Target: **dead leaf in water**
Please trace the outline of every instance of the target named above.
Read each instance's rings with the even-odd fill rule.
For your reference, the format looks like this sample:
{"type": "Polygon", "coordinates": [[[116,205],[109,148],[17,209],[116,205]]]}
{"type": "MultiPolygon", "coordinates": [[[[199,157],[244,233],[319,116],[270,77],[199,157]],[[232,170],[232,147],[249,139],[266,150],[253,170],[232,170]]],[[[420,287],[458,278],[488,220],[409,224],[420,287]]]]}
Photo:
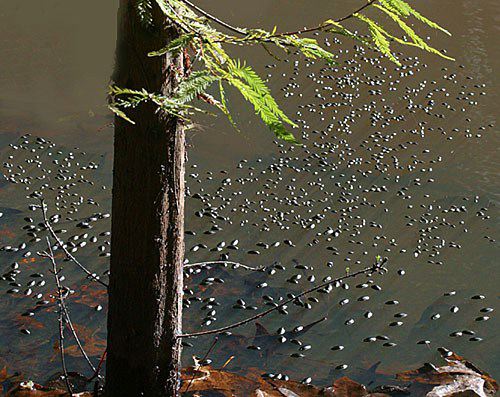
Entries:
{"type": "Polygon", "coordinates": [[[365,386],[358,383],[347,377],[343,377],[336,380],[333,385],[333,395],[336,397],[363,397],[368,395],[368,392],[365,386]]]}
{"type": "Polygon", "coordinates": [[[0,371],[0,383],[4,382],[7,378],[8,380],[7,366],[4,366],[0,371]]]}
{"type": "Polygon", "coordinates": [[[484,390],[485,382],[482,378],[471,375],[459,375],[452,382],[444,385],[434,387],[425,397],[442,397],[469,396],[488,397],[494,394],[486,394],[484,390]]]}
{"type": "MultiPolygon", "coordinates": [[[[181,373],[182,384],[180,392],[198,397],[327,397],[388,397],[392,395],[408,394],[410,386],[377,386],[371,394],[365,386],[347,377],[342,377],[334,381],[332,387],[322,388],[290,380],[283,380],[263,377],[258,369],[253,368],[244,376],[208,366],[197,366],[183,369],[181,373]]],[[[493,397],[498,390],[498,385],[494,379],[471,363],[458,355],[452,354],[446,358],[446,365],[437,367],[431,364],[427,364],[416,370],[408,371],[398,374],[397,380],[411,382],[411,386],[424,387],[425,391],[418,391],[416,395],[430,397],[493,397]]],[[[32,382],[23,382],[7,393],[7,397],[92,397],[92,393],[88,392],[74,394],[70,396],[59,383],[52,383],[53,388],[40,386],[32,382]]],[[[0,370],[0,380],[8,378],[6,366],[0,370]]]]}
{"type": "MultiPolygon", "coordinates": [[[[216,392],[222,396],[235,397],[246,397],[250,396],[259,397],[320,397],[327,396],[321,388],[292,381],[265,379],[260,376],[253,374],[251,378],[206,366],[196,368],[192,367],[187,368],[182,371],[182,380],[181,393],[192,392],[216,392]]],[[[203,397],[203,393],[199,394],[203,397]]]]}
{"type": "Polygon", "coordinates": [[[75,393],[71,394],[71,396],[69,392],[64,390],[45,387],[41,385],[35,383],[31,381],[27,381],[20,383],[12,389],[6,394],[6,397],[92,397],[94,393],[88,392],[75,393]]]}
{"type": "Polygon", "coordinates": [[[182,382],[181,389],[181,393],[188,391],[194,392],[197,391],[205,391],[212,390],[220,392],[224,396],[251,396],[259,387],[258,383],[242,376],[228,372],[218,370],[208,366],[203,366],[198,368],[189,367],[183,370],[181,376],[182,382]]]}
{"type": "Polygon", "coordinates": [[[460,396],[483,397],[490,397],[495,395],[498,390],[498,384],[491,376],[460,356],[454,353],[445,359],[448,364],[441,367],[437,367],[431,364],[426,364],[418,369],[397,374],[396,379],[427,384],[436,385],[431,391],[426,394],[426,397],[456,397],[460,396]]]}

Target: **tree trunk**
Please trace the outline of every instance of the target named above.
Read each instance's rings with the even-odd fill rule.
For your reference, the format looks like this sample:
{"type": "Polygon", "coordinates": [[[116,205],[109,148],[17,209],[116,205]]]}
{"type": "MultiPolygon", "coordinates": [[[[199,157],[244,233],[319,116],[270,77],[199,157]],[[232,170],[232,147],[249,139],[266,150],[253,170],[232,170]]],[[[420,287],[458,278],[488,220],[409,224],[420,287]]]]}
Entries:
{"type": "MultiPolygon", "coordinates": [[[[176,118],[156,109],[156,105],[148,103],[126,112],[136,125],[115,117],[113,192],[112,204],[111,268],[109,289],[108,344],[106,370],[106,397],[142,396],[153,397],[178,396],[181,346],[176,336],[182,332],[182,269],[184,250],[184,200],[185,138],[183,127],[176,118]]],[[[137,89],[144,88],[150,92],[171,95],[183,67],[181,57],[147,57],[148,52],[160,49],[177,36],[177,32],[167,25],[161,12],[153,0],[153,27],[146,27],[139,20],[136,8],[137,0],[121,0],[118,16],[118,33],[114,82],[119,87],[137,89]]]]}

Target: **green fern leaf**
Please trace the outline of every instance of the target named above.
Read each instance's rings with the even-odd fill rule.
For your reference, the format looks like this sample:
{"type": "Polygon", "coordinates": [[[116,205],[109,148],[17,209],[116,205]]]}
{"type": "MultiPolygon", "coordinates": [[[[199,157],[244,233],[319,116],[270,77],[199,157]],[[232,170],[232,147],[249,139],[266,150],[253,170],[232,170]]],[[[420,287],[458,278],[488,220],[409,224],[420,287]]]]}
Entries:
{"type": "Polygon", "coordinates": [[[451,36],[451,33],[436,23],[430,20],[411,7],[409,4],[402,0],[379,0],[380,4],[385,8],[398,15],[406,18],[411,15],[421,22],[433,28],[441,31],[450,36],[451,36]]]}
{"type": "Polygon", "coordinates": [[[227,106],[227,101],[226,101],[224,89],[223,84],[221,80],[219,80],[220,104],[221,105],[218,105],[219,109],[225,114],[229,121],[232,125],[238,132],[240,131],[235,122],[227,106]]]}
{"type": "Polygon", "coordinates": [[[117,107],[112,105],[109,105],[108,107],[114,114],[123,119],[127,121],[132,124],[135,124],[135,122],[128,117],[124,112],[117,107]]]}
{"type": "Polygon", "coordinates": [[[435,29],[439,30],[443,32],[449,36],[451,36],[451,33],[436,23],[430,20],[421,14],[417,11],[413,9],[411,9],[411,13],[415,18],[429,26],[435,29]]]}
{"type": "Polygon", "coordinates": [[[266,107],[280,119],[291,125],[295,126],[295,123],[289,119],[286,115],[279,107],[266,84],[250,66],[243,65],[242,66],[238,60],[236,63],[230,62],[228,71],[234,76],[236,76],[248,84],[252,89],[259,96],[266,107]]]}
{"type": "Polygon", "coordinates": [[[319,58],[324,60],[328,63],[331,64],[335,63],[334,58],[334,54],[324,49],[319,45],[315,39],[307,38],[293,38],[292,44],[296,46],[302,53],[306,57],[314,59],[319,58]]]}
{"type": "Polygon", "coordinates": [[[411,7],[405,2],[401,0],[379,0],[380,4],[384,6],[386,8],[399,15],[400,16],[406,17],[410,16],[411,12],[411,7]]]}
{"type": "Polygon", "coordinates": [[[392,61],[398,65],[401,64],[393,54],[390,48],[390,41],[386,38],[385,31],[379,27],[377,23],[369,18],[362,14],[356,13],[355,16],[356,17],[367,24],[370,33],[373,41],[378,50],[388,57],[392,61]]]}
{"type": "Polygon", "coordinates": [[[204,92],[214,81],[218,80],[217,76],[212,75],[208,70],[194,71],[189,77],[182,80],[177,88],[173,99],[182,104],[190,102],[196,98],[200,94],[204,92]]]}
{"type": "Polygon", "coordinates": [[[167,53],[171,53],[174,56],[178,55],[183,49],[188,47],[195,37],[195,33],[189,33],[178,37],[169,42],[166,46],[159,50],[148,53],[148,56],[152,57],[157,56],[161,56],[167,53]]]}
{"type": "Polygon", "coordinates": [[[138,17],[141,24],[146,28],[150,28],[154,25],[153,24],[152,5],[151,0],[137,0],[137,3],[135,5],[138,17]]]}
{"type": "Polygon", "coordinates": [[[300,143],[291,132],[284,127],[283,123],[267,123],[268,126],[275,135],[278,138],[287,142],[294,144],[299,144],[300,146],[300,143]]]}
{"type": "Polygon", "coordinates": [[[363,37],[352,32],[343,26],[339,23],[333,20],[329,19],[323,23],[325,31],[330,33],[337,34],[350,38],[363,44],[371,47],[371,43],[363,38],[363,37]]]}
{"type": "Polygon", "coordinates": [[[433,53],[442,57],[449,60],[454,60],[454,58],[448,56],[442,53],[438,50],[430,46],[407,24],[402,20],[400,16],[385,8],[377,4],[373,5],[378,8],[384,12],[399,25],[399,26],[409,37],[415,44],[423,50],[433,53]]]}
{"type": "Polygon", "coordinates": [[[256,73],[252,69],[247,66],[242,65],[237,62],[230,62],[229,72],[226,76],[227,81],[237,89],[245,99],[253,105],[256,113],[278,138],[288,142],[297,144],[298,142],[291,132],[288,131],[284,125],[284,122],[295,125],[281,110],[271,96],[269,89],[256,73]]]}

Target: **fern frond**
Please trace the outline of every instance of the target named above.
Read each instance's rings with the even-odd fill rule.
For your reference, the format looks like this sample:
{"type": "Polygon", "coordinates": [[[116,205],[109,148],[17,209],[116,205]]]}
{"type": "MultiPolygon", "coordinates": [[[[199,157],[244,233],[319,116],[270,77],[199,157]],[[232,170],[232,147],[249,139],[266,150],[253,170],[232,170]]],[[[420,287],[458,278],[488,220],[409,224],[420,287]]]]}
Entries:
{"type": "Polygon", "coordinates": [[[442,57],[449,60],[454,60],[454,58],[448,56],[442,53],[438,50],[430,46],[407,24],[402,20],[400,16],[378,4],[373,5],[385,13],[399,25],[399,26],[408,36],[415,44],[423,50],[433,53],[442,57]]]}
{"type": "Polygon", "coordinates": [[[433,28],[439,30],[443,32],[449,36],[451,36],[450,32],[431,20],[430,20],[421,14],[417,11],[413,9],[411,9],[411,13],[416,19],[433,28]]]}
{"type": "Polygon", "coordinates": [[[324,31],[335,34],[338,34],[352,39],[370,47],[371,47],[371,43],[367,40],[366,40],[361,36],[354,33],[339,23],[333,20],[329,19],[322,24],[325,26],[324,31]]]}
{"type": "Polygon", "coordinates": [[[190,102],[194,99],[200,94],[204,92],[214,81],[218,80],[218,77],[213,75],[207,70],[194,71],[189,77],[182,80],[178,86],[175,93],[173,98],[178,102],[184,104],[190,102]]]}
{"type": "Polygon", "coordinates": [[[410,16],[411,12],[411,7],[405,2],[401,0],[379,0],[379,3],[386,8],[397,14],[401,16],[406,17],[410,16]]]}
{"type": "Polygon", "coordinates": [[[178,37],[169,42],[167,45],[159,50],[148,53],[148,56],[152,57],[155,56],[161,56],[167,53],[171,53],[173,56],[177,56],[184,48],[188,47],[195,37],[195,33],[189,33],[178,37]]]}
{"type": "Polygon", "coordinates": [[[109,103],[108,107],[118,116],[132,123],[135,123],[125,114],[124,110],[137,107],[141,104],[147,102],[152,102],[160,109],[168,113],[181,119],[186,119],[190,111],[195,111],[204,112],[204,111],[187,104],[181,103],[171,98],[161,95],[147,92],[145,89],[140,90],[136,90],[114,86],[110,86],[108,91],[109,103]]]}
{"type": "Polygon", "coordinates": [[[219,108],[236,128],[234,121],[227,106],[223,81],[236,88],[240,93],[253,107],[255,112],[277,137],[289,142],[297,143],[295,137],[286,129],[286,124],[296,126],[279,107],[266,83],[252,68],[232,59],[226,51],[226,45],[261,45],[272,54],[267,45],[271,44],[288,53],[295,49],[307,58],[321,59],[333,64],[336,56],[312,38],[304,37],[304,33],[315,31],[329,32],[346,36],[378,50],[396,64],[401,65],[391,49],[392,41],[411,46],[451,59],[426,43],[405,21],[411,17],[431,27],[449,34],[449,32],[416,11],[404,0],[377,0],[378,4],[371,1],[362,8],[373,5],[381,10],[394,21],[405,34],[400,37],[389,32],[375,21],[358,12],[341,19],[342,23],[330,19],[317,26],[292,32],[276,33],[276,27],[270,30],[233,27],[185,0],[136,0],[138,15],[141,20],[153,22],[151,12],[152,3],[156,3],[170,23],[176,26],[182,34],[161,49],[147,54],[151,56],[161,56],[169,53],[177,57],[183,50],[196,49],[196,58],[203,62],[202,70],[193,72],[188,77],[184,76],[173,95],[168,97],[147,92],[112,88],[110,94],[112,110],[121,117],[127,118],[124,109],[138,106],[145,101],[150,101],[165,111],[176,116],[186,118],[193,111],[202,111],[188,104],[197,97],[219,108]],[[368,37],[346,29],[343,25],[343,21],[354,16],[365,23],[370,33],[368,37]],[[219,82],[220,101],[205,92],[215,82],[219,82]],[[213,22],[226,27],[224,32],[212,27],[213,22]]]}
{"type": "Polygon", "coordinates": [[[238,61],[235,63],[231,62],[228,69],[231,74],[238,77],[242,80],[247,83],[250,88],[261,98],[266,107],[280,119],[295,127],[295,123],[289,119],[286,115],[279,107],[267,86],[257,73],[249,66],[243,65],[238,61]]]}
{"type": "Polygon", "coordinates": [[[433,28],[441,31],[450,36],[451,36],[451,33],[436,23],[430,20],[411,7],[409,4],[402,0],[379,0],[380,4],[385,8],[398,15],[399,16],[407,18],[411,15],[421,22],[433,28]]]}
{"type": "Polygon", "coordinates": [[[220,100],[218,107],[226,116],[233,127],[234,128],[239,132],[241,132],[240,131],[235,122],[227,106],[226,98],[225,97],[225,93],[223,85],[222,80],[219,80],[219,84],[220,100]]]}
{"type": "Polygon", "coordinates": [[[130,123],[135,125],[136,123],[127,116],[126,113],[121,110],[117,107],[110,104],[108,107],[114,114],[130,123]]]}
{"type": "Polygon", "coordinates": [[[374,43],[376,47],[381,53],[385,55],[392,61],[398,65],[401,64],[393,54],[390,48],[390,43],[386,36],[385,31],[374,21],[362,14],[356,13],[355,16],[356,17],[367,24],[371,36],[374,43]]]}
{"type": "Polygon", "coordinates": [[[137,14],[140,22],[143,26],[147,28],[152,28],[153,24],[152,5],[151,0],[137,0],[137,1],[135,5],[137,14]]]}
{"type": "Polygon", "coordinates": [[[332,53],[326,50],[319,45],[315,39],[307,38],[292,38],[291,41],[292,45],[296,47],[305,56],[309,58],[315,59],[319,58],[324,60],[328,63],[331,64],[335,63],[334,58],[336,57],[332,53]]]}
{"type": "Polygon", "coordinates": [[[285,122],[291,125],[296,126],[281,110],[273,99],[267,86],[253,70],[247,66],[237,63],[233,63],[230,67],[225,79],[237,89],[246,100],[252,104],[256,113],[278,138],[288,142],[297,144],[298,142],[292,133],[285,128],[284,124],[285,122]]]}

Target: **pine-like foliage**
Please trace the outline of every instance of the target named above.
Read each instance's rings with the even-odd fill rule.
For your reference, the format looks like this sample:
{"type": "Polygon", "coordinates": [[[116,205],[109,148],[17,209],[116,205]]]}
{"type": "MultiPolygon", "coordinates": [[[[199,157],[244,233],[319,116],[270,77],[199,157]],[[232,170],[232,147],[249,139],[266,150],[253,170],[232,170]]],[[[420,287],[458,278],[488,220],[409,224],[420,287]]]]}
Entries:
{"type": "Polygon", "coordinates": [[[131,108],[135,108],[145,102],[152,102],[160,109],[179,118],[186,119],[188,115],[195,111],[203,112],[204,111],[186,103],[188,101],[186,96],[180,99],[175,96],[171,98],[160,94],[150,93],[144,89],[140,90],[134,90],[126,88],[121,88],[113,85],[109,87],[110,104],[109,108],[117,115],[134,124],[136,123],[126,115],[125,110],[131,108]]]}
{"type": "Polygon", "coordinates": [[[110,107],[117,115],[131,121],[126,114],[126,108],[136,107],[142,102],[151,101],[163,110],[186,120],[193,112],[202,110],[189,104],[198,98],[218,107],[236,128],[234,121],[228,109],[225,91],[227,86],[233,86],[253,107],[255,112],[277,137],[291,143],[298,143],[286,126],[296,127],[280,108],[267,85],[251,67],[240,61],[232,59],[225,49],[231,45],[263,45],[270,52],[269,46],[274,46],[288,53],[292,50],[297,50],[307,58],[324,60],[328,63],[334,63],[335,56],[319,44],[315,38],[306,37],[307,33],[318,31],[345,36],[375,48],[395,63],[400,64],[391,47],[393,43],[416,47],[447,59],[452,59],[431,46],[411,28],[409,18],[450,35],[448,31],[415,10],[405,0],[370,0],[357,11],[337,20],[329,19],[314,27],[290,32],[278,33],[276,27],[272,30],[255,29],[234,27],[204,11],[189,0],[137,0],[137,14],[144,26],[152,26],[152,4],[161,9],[165,16],[179,31],[179,37],[168,43],[162,48],[149,54],[149,56],[162,56],[168,53],[176,57],[184,51],[190,52],[198,62],[200,70],[194,71],[183,76],[173,96],[169,98],[142,90],[136,91],[114,86],[110,88],[110,107]],[[403,36],[390,32],[363,11],[369,8],[377,9],[396,24],[403,33],[403,36]],[[360,20],[366,27],[371,40],[367,40],[362,32],[356,34],[344,26],[347,21],[354,18],[360,20]],[[218,82],[219,99],[215,98],[206,92],[214,82],[218,82]],[[217,25],[222,27],[224,31],[216,29],[217,25]]]}
{"type": "Polygon", "coordinates": [[[453,60],[454,59],[443,54],[438,50],[430,46],[403,20],[401,16],[395,13],[388,9],[377,4],[374,6],[381,10],[389,16],[393,20],[398,24],[401,29],[405,32],[415,45],[424,50],[438,55],[449,60],[453,60]]]}
{"type": "Polygon", "coordinates": [[[292,143],[298,143],[292,134],[284,127],[284,123],[294,126],[295,125],[278,106],[266,84],[251,67],[242,64],[238,61],[229,61],[227,80],[230,84],[237,88],[244,98],[251,103],[254,107],[256,114],[260,116],[262,120],[275,134],[279,138],[292,143]]]}
{"type": "Polygon", "coordinates": [[[391,11],[401,17],[408,18],[406,17],[413,16],[418,20],[431,27],[439,30],[451,36],[450,32],[440,26],[436,23],[432,21],[425,17],[417,11],[412,8],[409,4],[401,0],[380,0],[381,6],[391,11]]]}
{"type": "Polygon", "coordinates": [[[376,48],[385,55],[392,61],[399,65],[401,65],[397,59],[393,54],[391,50],[387,32],[382,28],[374,21],[362,14],[356,14],[355,16],[359,19],[367,24],[371,36],[376,48]]]}
{"type": "Polygon", "coordinates": [[[151,52],[147,55],[152,56],[160,56],[170,52],[173,56],[177,56],[184,48],[188,47],[195,37],[195,34],[191,33],[187,33],[189,34],[184,34],[168,43],[166,46],[159,50],[151,52]]]}
{"type": "Polygon", "coordinates": [[[213,82],[219,79],[207,70],[194,71],[189,77],[182,80],[177,88],[174,98],[176,100],[180,103],[188,103],[192,101],[207,90],[207,89],[213,82]]]}
{"type": "Polygon", "coordinates": [[[145,28],[151,28],[153,24],[152,7],[152,1],[154,0],[137,0],[136,7],[137,14],[140,22],[145,28]]]}

